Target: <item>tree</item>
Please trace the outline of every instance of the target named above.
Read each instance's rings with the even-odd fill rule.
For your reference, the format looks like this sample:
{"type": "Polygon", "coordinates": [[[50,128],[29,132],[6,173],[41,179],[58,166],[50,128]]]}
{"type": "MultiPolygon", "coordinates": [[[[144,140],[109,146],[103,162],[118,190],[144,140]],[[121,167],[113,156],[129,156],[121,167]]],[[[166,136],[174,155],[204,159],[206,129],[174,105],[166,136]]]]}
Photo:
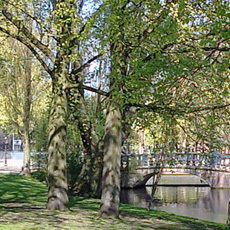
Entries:
{"type": "Polygon", "coordinates": [[[5,108],[1,110],[7,118],[7,122],[4,125],[7,130],[11,133],[15,133],[23,140],[24,156],[23,170],[22,175],[30,175],[30,163],[31,141],[31,135],[34,130],[34,121],[40,117],[39,110],[41,110],[41,105],[45,99],[46,93],[41,94],[39,91],[46,88],[44,86],[46,81],[44,78],[42,84],[41,79],[43,79],[39,76],[39,68],[38,63],[33,60],[31,53],[19,43],[11,39],[9,39],[2,44],[1,53],[2,58],[5,54],[4,60],[2,63],[1,86],[1,94],[4,99],[3,104],[5,108]]]}
{"type": "MultiPolygon", "coordinates": [[[[106,31],[109,31],[102,41],[110,47],[110,71],[109,79],[111,92],[110,97],[114,99],[113,106],[109,103],[109,109],[111,107],[115,117],[113,119],[108,111],[110,121],[106,131],[111,141],[107,143],[114,151],[109,151],[105,147],[104,160],[104,166],[103,189],[106,195],[102,191],[101,210],[101,215],[113,215],[118,216],[119,188],[117,180],[111,180],[110,178],[119,178],[120,168],[115,159],[119,160],[120,155],[117,150],[120,146],[118,130],[121,130],[121,123],[118,124],[115,112],[123,114],[126,108],[136,107],[138,112],[137,118],[141,124],[149,124],[155,122],[149,117],[158,114],[166,122],[171,122],[175,123],[175,118],[184,117],[188,117],[193,113],[229,107],[229,102],[225,100],[226,95],[213,90],[214,83],[212,79],[218,80],[223,78],[227,71],[223,66],[224,62],[220,63],[216,62],[216,57],[211,51],[217,51],[224,50],[216,47],[204,46],[205,43],[201,43],[202,39],[209,42],[210,38],[203,38],[202,32],[208,30],[204,25],[206,19],[205,15],[200,21],[199,16],[202,15],[200,5],[189,1],[159,1],[152,2],[132,1],[113,1],[108,4],[106,31]],[[213,74],[212,70],[223,67],[223,72],[213,74]],[[117,140],[112,132],[113,122],[117,130],[116,134],[117,140]],[[220,103],[220,98],[224,99],[226,103],[220,103]],[[213,78],[208,78],[204,76],[212,76],[213,78]],[[112,148],[114,142],[117,146],[112,148]],[[115,185],[113,190],[111,184],[115,185]]],[[[221,92],[223,88],[218,88],[221,92]]],[[[205,4],[205,7],[210,7],[205,4]]]]}
{"type": "Polygon", "coordinates": [[[24,44],[33,54],[41,64],[52,80],[52,100],[50,109],[48,147],[49,154],[48,167],[48,177],[49,191],[47,208],[65,210],[68,202],[67,192],[66,157],[66,134],[68,110],[71,101],[69,97],[76,97],[75,106],[76,116],[87,158],[80,178],[87,176],[85,185],[90,184],[93,172],[92,167],[96,159],[94,155],[98,150],[99,139],[92,124],[86,105],[84,90],[88,90],[107,97],[107,110],[105,126],[103,184],[102,189],[101,215],[119,215],[120,167],[120,155],[122,142],[122,131],[128,135],[132,123],[126,119],[134,112],[136,116],[132,119],[143,124],[153,122],[146,116],[158,114],[165,121],[174,119],[186,114],[227,107],[229,102],[222,103],[219,98],[224,99],[224,90],[220,95],[212,89],[213,95],[209,91],[222,78],[225,83],[228,79],[223,77],[228,66],[224,52],[228,52],[229,48],[227,32],[221,27],[221,35],[225,36],[224,41],[219,35],[219,24],[226,19],[226,1],[211,2],[211,4],[191,1],[118,1],[95,2],[96,10],[92,9],[85,17],[81,13],[82,5],[85,1],[64,0],[42,1],[47,7],[39,8],[37,3],[33,10],[28,14],[26,1],[13,1],[1,0],[1,22],[0,31],[24,44]],[[107,91],[99,90],[84,84],[84,72],[92,62],[103,57],[106,64],[107,91]],[[28,15],[37,30],[41,32],[39,36],[28,29],[24,15],[28,15]],[[91,52],[90,56],[84,53],[87,49],[91,52]],[[223,11],[216,10],[219,6],[223,11]],[[212,72],[217,69],[222,72],[212,72]],[[74,89],[73,96],[69,94],[74,89]]]}
{"type": "Polygon", "coordinates": [[[67,98],[67,90],[73,88],[86,88],[91,90],[91,88],[83,86],[78,80],[78,76],[85,67],[102,55],[98,54],[82,64],[81,65],[78,58],[82,56],[77,48],[80,40],[85,38],[87,31],[90,26],[91,20],[84,25],[79,17],[76,9],[79,5],[73,0],[57,0],[49,2],[44,2],[47,8],[39,9],[40,19],[35,12],[31,16],[25,8],[26,2],[22,1],[18,3],[16,2],[1,1],[1,18],[3,22],[0,31],[24,44],[33,54],[41,64],[52,80],[52,99],[50,111],[48,146],[49,157],[48,162],[48,183],[49,191],[47,208],[53,210],[57,209],[64,210],[67,208],[68,198],[67,193],[66,156],[66,129],[67,107],[68,103],[67,98]],[[23,17],[25,13],[37,25],[37,29],[45,33],[40,39],[32,32],[28,28],[25,23],[23,17]]]}
{"type": "Polygon", "coordinates": [[[82,145],[84,149],[83,154],[83,163],[81,171],[74,186],[73,190],[74,194],[75,194],[87,197],[100,197],[100,185],[101,175],[100,177],[101,160],[103,148],[103,132],[97,130],[102,128],[101,119],[103,119],[100,115],[101,111],[97,111],[101,106],[100,99],[96,101],[94,97],[88,98],[84,94],[80,94],[76,92],[71,93],[72,97],[68,99],[70,100],[71,116],[72,120],[78,128],[81,138],[82,145]]]}
{"type": "MultiPolygon", "coordinates": [[[[106,38],[109,42],[110,50],[111,71],[109,77],[111,94],[108,106],[105,130],[105,146],[103,172],[102,193],[100,214],[108,216],[113,215],[118,216],[119,214],[120,171],[121,148],[122,142],[122,124],[121,120],[126,117],[125,113],[129,111],[130,101],[136,101],[141,97],[141,93],[146,92],[151,86],[144,84],[143,91],[139,92],[137,91],[141,89],[142,83],[139,83],[139,75],[134,72],[139,61],[143,62],[144,56],[141,52],[140,47],[145,45],[147,34],[153,33],[152,29],[148,27],[148,18],[145,18],[148,13],[145,12],[144,4],[140,3],[140,5],[133,2],[114,1],[110,3],[108,11],[108,19],[109,23],[104,27],[110,32],[106,38]]],[[[156,8],[157,11],[162,5],[152,4],[151,6],[156,8]]]]}

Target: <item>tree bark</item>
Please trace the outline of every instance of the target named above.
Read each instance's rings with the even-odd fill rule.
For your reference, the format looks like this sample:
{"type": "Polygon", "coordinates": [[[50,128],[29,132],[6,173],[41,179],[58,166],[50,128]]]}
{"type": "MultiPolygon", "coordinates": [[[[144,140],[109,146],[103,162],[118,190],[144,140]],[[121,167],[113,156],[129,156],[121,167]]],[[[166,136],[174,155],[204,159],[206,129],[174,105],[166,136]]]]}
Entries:
{"type": "Polygon", "coordinates": [[[29,133],[27,132],[25,133],[24,134],[24,148],[23,146],[24,153],[24,157],[22,170],[21,174],[24,176],[29,176],[31,175],[30,162],[30,157],[31,159],[30,153],[31,155],[30,140],[29,133]]]}
{"type": "Polygon", "coordinates": [[[228,217],[226,223],[227,229],[230,229],[230,202],[229,200],[228,207],[228,212],[227,213],[228,217]]]}
{"type": "Polygon", "coordinates": [[[86,197],[95,197],[99,198],[100,194],[98,186],[100,186],[100,169],[102,164],[101,160],[102,158],[101,149],[101,145],[99,145],[99,139],[94,126],[88,113],[85,102],[83,93],[78,90],[73,92],[70,92],[69,96],[70,104],[75,106],[71,107],[72,111],[72,115],[74,116],[74,120],[77,120],[77,124],[79,129],[84,149],[84,160],[82,168],[77,180],[72,191],[73,194],[86,197]]]}
{"type": "Polygon", "coordinates": [[[90,64],[93,60],[78,68],[71,69],[74,64],[78,62],[75,57],[82,54],[75,51],[78,44],[78,39],[82,32],[81,28],[78,28],[81,20],[76,11],[76,2],[72,0],[55,0],[57,1],[52,1],[54,10],[53,13],[53,22],[52,26],[55,31],[55,51],[45,45],[30,32],[24,25],[24,20],[20,20],[20,14],[16,18],[11,12],[7,10],[8,3],[4,3],[1,11],[7,21],[9,21],[18,29],[17,33],[11,32],[4,28],[0,28],[1,31],[12,37],[27,46],[44,68],[47,73],[52,77],[53,89],[51,109],[49,124],[49,137],[48,150],[49,154],[48,161],[48,188],[49,188],[47,208],[53,210],[57,209],[62,210],[66,209],[68,201],[67,191],[66,148],[66,142],[65,138],[66,134],[66,127],[67,105],[66,89],[70,86],[71,75],[77,76],[80,72],[90,64]],[[47,63],[47,58],[50,60],[47,63]],[[54,59],[54,53],[56,54],[54,59]]]}
{"type": "Polygon", "coordinates": [[[121,112],[118,105],[110,104],[107,111],[105,128],[104,151],[103,169],[102,182],[102,191],[100,213],[101,216],[114,216],[119,217],[120,192],[120,177],[121,155],[121,139],[122,135],[121,124],[121,112]]]}
{"type": "Polygon", "coordinates": [[[77,25],[74,17],[76,11],[74,1],[58,0],[56,2],[58,7],[54,14],[55,24],[57,27],[57,52],[54,64],[54,69],[51,73],[53,87],[51,108],[49,122],[48,153],[49,151],[48,164],[48,198],[47,209],[52,210],[66,210],[68,203],[68,194],[67,196],[68,188],[67,173],[66,150],[66,140],[67,118],[67,104],[68,106],[67,92],[69,84],[70,74],[70,58],[74,49],[73,37],[75,37],[74,26],[77,25]]]}
{"type": "Polygon", "coordinates": [[[47,209],[52,210],[67,210],[68,197],[67,192],[68,188],[67,181],[66,156],[66,127],[67,105],[67,97],[64,88],[63,83],[66,76],[64,72],[53,81],[53,94],[49,124],[49,135],[48,150],[49,154],[48,161],[48,198],[47,209]]]}
{"type": "Polygon", "coordinates": [[[30,156],[31,152],[30,133],[31,111],[31,104],[32,94],[31,90],[32,78],[32,67],[31,56],[30,52],[27,48],[25,51],[26,55],[26,59],[24,62],[25,73],[24,80],[24,94],[23,113],[23,129],[24,149],[24,157],[22,175],[26,176],[30,176],[31,173],[30,168],[30,156]]]}

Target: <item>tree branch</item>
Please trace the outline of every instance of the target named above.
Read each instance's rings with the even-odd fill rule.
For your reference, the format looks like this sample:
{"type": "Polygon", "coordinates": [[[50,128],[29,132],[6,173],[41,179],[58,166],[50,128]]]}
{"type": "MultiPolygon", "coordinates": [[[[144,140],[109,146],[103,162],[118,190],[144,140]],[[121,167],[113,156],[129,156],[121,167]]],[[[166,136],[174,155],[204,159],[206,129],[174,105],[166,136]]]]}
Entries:
{"type": "Polygon", "coordinates": [[[84,85],[80,85],[80,89],[81,88],[85,90],[93,92],[101,95],[104,96],[108,97],[110,93],[108,92],[106,92],[102,90],[93,88],[89,86],[84,85]]]}
{"type": "MultiPolygon", "coordinates": [[[[152,53],[147,56],[141,61],[146,62],[147,62],[151,60],[152,58],[155,59],[156,57],[156,53],[152,53]]],[[[176,44],[177,43],[168,43],[170,44],[165,44],[164,47],[158,52],[163,52],[164,51],[168,48],[176,44]]]]}
{"type": "Polygon", "coordinates": [[[24,34],[24,36],[28,38],[33,45],[37,48],[45,55],[51,60],[55,58],[53,53],[52,53],[48,47],[41,43],[41,41],[36,38],[22,23],[21,20],[18,20],[14,19],[13,15],[5,10],[2,10],[2,12],[6,19],[7,19],[16,26],[18,30],[24,34]]]}
{"type": "MultiPolygon", "coordinates": [[[[53,32],[49,29],[43,26],[41,21],[40,20],[39,21],[37,17],[33,16],[23,9],[16,5],[12,2],[7,0],[1,0],[5,2],[6,2],[6,3],[11,5],[15,7],[17,9],[18,9],[27,16],[33,20],[38,24],[40,24],[38,25],[48,33],[52,33],[53,32]]],[[[56,40],[56,39],[53,35],[52,38],[56,40]]]]}
{"type": "Polygon", "coordinates": [[[0,26],[0,31],[17,40],[26,46],[33,54],[38,60],[46,71],[50,74],[51,78],[52,76],[52,71],[48,66],[43,59],[35,49],[29,41],[28,41],[24,38],[22,36],[16,35],[12,33],[1,27],[0,26]]]}
{"type": "Polygon", "coordinates": [[[99,54],[90,59],[85,63],[78,68],[73,69],[71,75],[75,75],[79,73],[83,70],[91,64],[89,63],[91,63],[103,55],[102,53],[99,54]]]}
{"type": "Polygon", "coordinates": [[[106,92],[102,90],[98,89],[88,86],[87,86],[83,84],[77,83],[73,84],[75,83],[69,83],[66,87],[66,89],[75,89],[73,88],[81,89],[96,93],[103,96],[108,97],[110,93],[108,92],[106,92]]]}
{"type": "Polygon", "coordinates": [[[149,104],[148,105],[144,104],[132,103],[130,103],[125,106],[127,106],[141,108],[145,108],[149,111],[147,112],[156,112],[156,113],[164,111],[169,113],[170,114],[178,114],[182,115],[183,114],[187,114],[199,112],[215,110],[230,107],[230,103],[222,105],[207,106],[199,108],[185,109],[178,109],[178,107],[172,107],[160,106],[156,106],[149,104]]]}
{"type": "MultiPolygon", "coordinates": [[[[104,3],[100,5],[96,10],[91,17],[89,17],[87,21],[81,28],[79,32],[79,35],[83,33],[87,27],[87,25],[91,23],[91,20],[89,19],[92,19],[96,16],[99,11],[100,13],[100,11],[102,7],[105,3],[104,3]]],[[[83,2],[82,0],[79,6],[82,7],[83,2]]]]}

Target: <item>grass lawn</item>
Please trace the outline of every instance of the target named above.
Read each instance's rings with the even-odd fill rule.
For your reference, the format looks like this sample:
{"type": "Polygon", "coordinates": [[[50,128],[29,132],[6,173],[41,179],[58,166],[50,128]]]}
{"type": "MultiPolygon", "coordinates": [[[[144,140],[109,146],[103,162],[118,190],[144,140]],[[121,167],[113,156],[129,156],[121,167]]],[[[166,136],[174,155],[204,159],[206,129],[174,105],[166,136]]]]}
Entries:
{"type": "Polygon", "coordinates": [[[225,229],[225,225],[212,223],[191,218],[179,216],[159,211],[147,211],[146,209],[134,207],[129,205],[121,205],[121,219],[98,218],[98,212],[100,201],[95,199],[86,199],[78,197],[70,197],[70,211],[65,212],[53,211],[47,211],[45,207],[47,195],[47,189],[46,185],[31,178],[26,178],[19,175],[10,175],[0,174],[0,230],[7,230],[12,229],[19,230],[36,229],[40,230],[47,229],[107,229],[147,229],[172,230],[189,229],[193,230],[202,229],[225,229]]]}

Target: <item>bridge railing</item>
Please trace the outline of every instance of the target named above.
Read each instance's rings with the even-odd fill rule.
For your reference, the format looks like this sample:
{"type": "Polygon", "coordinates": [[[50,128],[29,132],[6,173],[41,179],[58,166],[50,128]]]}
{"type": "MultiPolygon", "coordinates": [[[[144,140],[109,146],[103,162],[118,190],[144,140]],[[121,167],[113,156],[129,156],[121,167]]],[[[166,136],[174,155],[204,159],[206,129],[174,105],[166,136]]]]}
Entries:
{"type": "Polygon", "coordinates": [[[229,170],[230,172],[230,155],[225,155],[218,152],[205,153],[195,152],[183,152],[167,153],[161,154],[163,153],[151,152],[153,153],[134,154],[130,155],[125,159],[123,156],[123,165],[130,166],[131,166],[131,158],[135,158],[139,167],[156,167],[159,162],[163,162],[165,167],[187,167],[208,168],[212,168],[218,170],[229,170]]]}

